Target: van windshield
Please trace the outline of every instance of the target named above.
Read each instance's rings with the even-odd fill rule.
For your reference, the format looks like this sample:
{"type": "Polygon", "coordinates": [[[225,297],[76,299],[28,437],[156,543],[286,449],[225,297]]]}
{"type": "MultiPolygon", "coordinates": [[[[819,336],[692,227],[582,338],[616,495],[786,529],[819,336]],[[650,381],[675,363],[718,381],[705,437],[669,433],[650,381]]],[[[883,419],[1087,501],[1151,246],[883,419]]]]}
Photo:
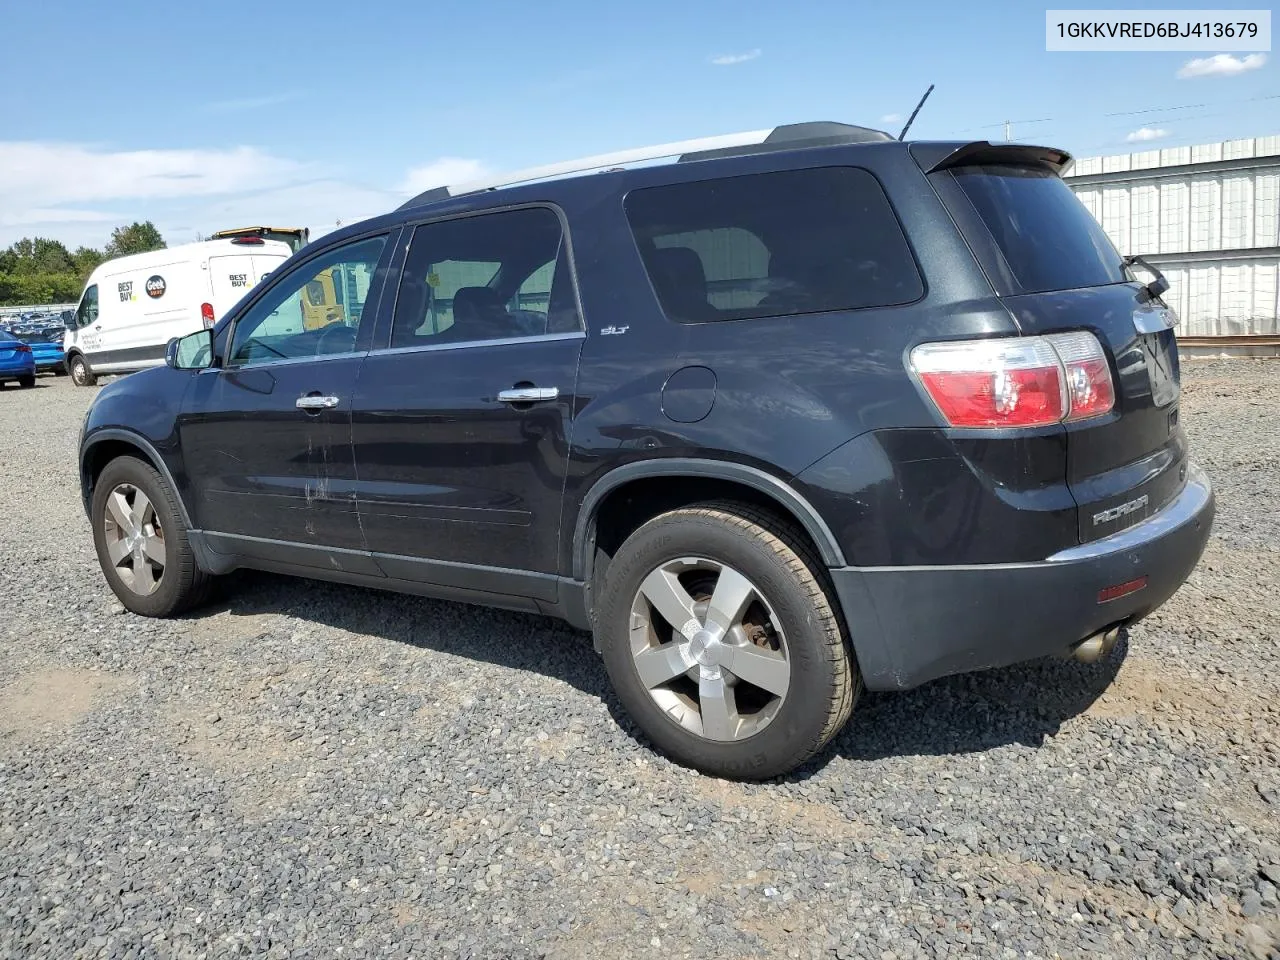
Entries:
{"type": "Polygon", "coordinates": [[[1000,165],[963,166],[952,171],[956,181],[976,210],[999,248],[1023,292],[1032,293],[1120,283],[1128,280],[1120,255],[1099,224],[1056,173],[1041,168],[1000,165]]]}

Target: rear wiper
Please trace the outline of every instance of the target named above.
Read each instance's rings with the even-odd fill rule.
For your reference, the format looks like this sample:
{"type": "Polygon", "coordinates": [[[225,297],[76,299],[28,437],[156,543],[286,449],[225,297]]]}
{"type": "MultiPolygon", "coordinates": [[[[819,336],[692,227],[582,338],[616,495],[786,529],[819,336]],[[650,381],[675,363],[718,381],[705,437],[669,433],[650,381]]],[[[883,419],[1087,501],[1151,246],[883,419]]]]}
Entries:
{"type": "Polygon", "coordinates": [[[1154,275],[1154,279],[1142,287],[1138,294],[1139,303],[1146,303],[1165,293],[1169,288],[1169,282],[1157,268],[1138,255],[1130,255],[1122,258],[1123,264],[1127,269],[1137,265],[1154,275]]]}

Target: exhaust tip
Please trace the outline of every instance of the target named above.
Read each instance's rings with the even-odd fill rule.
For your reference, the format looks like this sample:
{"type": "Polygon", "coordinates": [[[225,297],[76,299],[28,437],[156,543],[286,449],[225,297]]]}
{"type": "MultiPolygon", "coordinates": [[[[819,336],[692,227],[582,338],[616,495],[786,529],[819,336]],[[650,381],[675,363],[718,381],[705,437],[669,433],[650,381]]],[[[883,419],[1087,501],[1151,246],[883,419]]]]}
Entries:
{"type": "Polygon", "coordinates": [[[1087,664],[1094,663],[1101,659],[1104,655],[1105,640],[1103,634],[1099,633],[1083,640],[1072,650],[1072,658],[1078,662],[1087,664]]]}
{"type": "Polygon", "coordinates": [[[1102,656],[1105,657],[1110,655],[1115,648],[1119,640],[1122,627],[1116,626],[1107,630],[1102,636],[1102,656]]]}
{"type": "Polygon", "coordinates": [[[1117,625],[1105,629],[1085,639],[1070,650],[1070,657],[1080,663],[1094,663],[1110,655],[1118,643],[1121,631],[1121,626],[1117,625]]]}

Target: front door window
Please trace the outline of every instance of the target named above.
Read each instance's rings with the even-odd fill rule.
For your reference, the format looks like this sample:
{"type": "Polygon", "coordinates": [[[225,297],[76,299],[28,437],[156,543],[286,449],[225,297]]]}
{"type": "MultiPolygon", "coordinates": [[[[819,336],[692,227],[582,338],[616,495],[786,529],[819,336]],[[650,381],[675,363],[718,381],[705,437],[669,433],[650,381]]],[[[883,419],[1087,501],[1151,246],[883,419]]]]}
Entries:
{"type": "Polygon", "coordinates": [[[288,273],[236,322],[226,366],[248,366],[277,361],[351,352],[354,346],[371,280],[386,243],[386,236],[366,239],[334,249],[288,273]]]}

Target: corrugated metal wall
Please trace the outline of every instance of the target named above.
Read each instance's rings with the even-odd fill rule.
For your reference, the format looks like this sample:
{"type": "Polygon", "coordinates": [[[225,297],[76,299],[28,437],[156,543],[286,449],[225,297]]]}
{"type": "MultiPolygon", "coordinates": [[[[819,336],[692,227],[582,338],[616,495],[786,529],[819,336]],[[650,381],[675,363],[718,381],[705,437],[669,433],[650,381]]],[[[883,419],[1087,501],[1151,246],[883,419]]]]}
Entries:
{"type": "Polygon", "coordinates": [[[1078,160],[1066,180],[1123,253],[1148,256],[1167,276],[1172,287],[1166,298],[1182,318],[1180,333],[1197,336],[1277,333],[1280,245],[1280,135],[1260,138],[1078,160]]]}

